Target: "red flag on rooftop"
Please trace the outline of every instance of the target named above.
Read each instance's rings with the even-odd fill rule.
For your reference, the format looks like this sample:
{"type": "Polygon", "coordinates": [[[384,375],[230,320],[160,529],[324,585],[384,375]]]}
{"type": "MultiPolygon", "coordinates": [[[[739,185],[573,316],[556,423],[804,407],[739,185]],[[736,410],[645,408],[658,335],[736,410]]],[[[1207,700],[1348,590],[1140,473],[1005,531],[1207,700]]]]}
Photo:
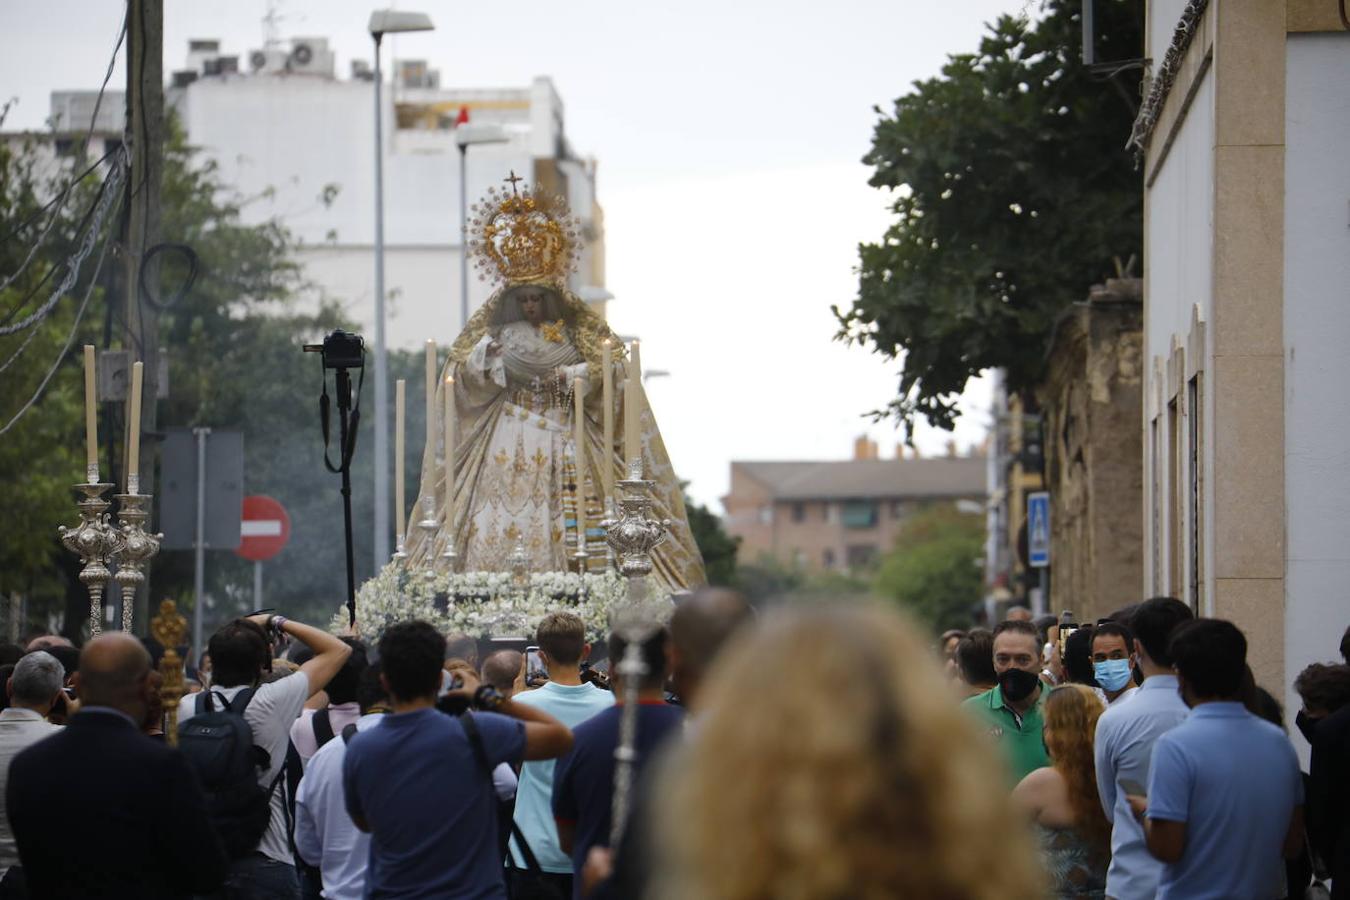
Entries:
{"type": "Polygon", "coordinates": [[[457,126],[469,123],[469,110],[467,106],[461,106],[458,115],[455,125],[457,126]]]}

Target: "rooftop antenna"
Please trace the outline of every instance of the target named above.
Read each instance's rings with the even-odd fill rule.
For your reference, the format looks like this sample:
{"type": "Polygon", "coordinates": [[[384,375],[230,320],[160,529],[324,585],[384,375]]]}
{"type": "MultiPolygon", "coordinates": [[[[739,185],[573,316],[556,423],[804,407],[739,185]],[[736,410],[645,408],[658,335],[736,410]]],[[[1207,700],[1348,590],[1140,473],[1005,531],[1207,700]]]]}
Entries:
{"type": "Polygon", "coordinates": [[[270,49],[281,43],[280,30],[280,23],[286,18],[280,14],[280,8],[283,0],[268,0],[266,13],[262,18],[264,37],[264,49],[270,49]]]}

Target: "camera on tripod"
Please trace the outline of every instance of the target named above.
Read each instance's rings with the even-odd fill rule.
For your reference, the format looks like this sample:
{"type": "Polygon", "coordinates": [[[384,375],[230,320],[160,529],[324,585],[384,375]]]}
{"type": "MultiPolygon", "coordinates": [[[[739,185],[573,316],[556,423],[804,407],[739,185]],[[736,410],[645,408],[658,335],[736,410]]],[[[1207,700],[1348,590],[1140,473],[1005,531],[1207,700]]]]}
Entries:
{"type": "Polygon", "coordinates": [[[364,339],[359,335],[338,329],[325,336],[322,344],[308,344],[303,346],[304,352],[317,352],[322,354],[323,368],[328,369],[363,369],[364,359],[364,339]]]}
{"type": "Polygon", "coordinates": [[[324,372],[323,386],[319,401],[320,422],[324,448],[324,465],[330,472],[341,475],[347,583],[347,603],[349,624],[354,626],[356,617],[351,498],[351,462],[355,451],[360,419],[360,395],[364,377],[364,342],[360,335],[337,329],[326,336],[321,344],[305,344],[302,349],[307,353],[320,353],[324,372]],[[337,464],[330,459],[330,401],[327,384],[327,370],[335,370],[339,431],[337,464]],[[353,369],[360,371],[354,402],[351,373],[353,369]]]}

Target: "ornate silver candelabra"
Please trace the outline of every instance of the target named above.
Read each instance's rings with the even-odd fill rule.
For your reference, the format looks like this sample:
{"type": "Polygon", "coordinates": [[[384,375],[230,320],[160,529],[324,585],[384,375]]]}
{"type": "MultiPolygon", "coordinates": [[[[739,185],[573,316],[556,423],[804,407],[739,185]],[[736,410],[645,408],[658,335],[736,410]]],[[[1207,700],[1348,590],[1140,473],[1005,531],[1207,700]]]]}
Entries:
{"type": "Polygon", "coordinates": [[[644,478],[641,462],[637,461],[630,466],[629,477],[618,482],[622,495],[618,502],[618,514],[616,518],[607,518],[602,524],[606,531],[606,542],[616,555],[620,573],[631,579],[649,575],[652,570],[651,551],[666,539],[671,522],[667,519],[659,520],[648,517],[653,504],[650,494],[654,483],[644,478]]]}
{"type": "Polygon", "coordinates": [[[650,518],[652,481],[644,479],[641,459],[631,462],[627,479],[617,482],[623,496],[618,500],[619,515],[605,520],[606,542],[618,559],[620,572],[628,579],[628,598],[611,611],[611,629],[626,641],[625,653],[614,670],[620,675],[624,701],[620,724],[619,743],[615,750],[615,767],[610,844],[617,848],[621,839],[630,805],[630,796],[637,756],[636,741],[638,702],[641,683],[649,673],[640,649],[661,627],[659,599],[651,596],[647,579],[653,568],[650,552],[666,539],[671,521],[650,518]]]}
{"type": "Polygon", "coordinates": [[[150,559],[158,553],[164,534],[147,532],[144,526],[148,520],[151,496],[136,492],[137,485],[133,484],[129,493],[115,496],[119,503],[118,519],[121,529],[118,545],[115,551],[118,566],[115,579],[120,588],[122,597],[122,631],[131,632],[133,625],[135,593],[146,580],[144,570],[150,559]]]}
{"type": "Polygon", "coordinates": [[[98,482],[98,471],[92,466],[89,471],[90,481],[75,485],[75,489],[85,496],[77,502],[82,522],[73,528],[59,526],[59,534],[65,547],[82,558],[83,567],[78,577],[90,593],[90,619],[91,637],[99,635],[102,629],[102,606],[105,586],[111,575],[106,563],[121,541],[121,536],[110,523],[107,511],[111,504],[102,497],[109,490],[114,488],[114,484],[98,482]]]}

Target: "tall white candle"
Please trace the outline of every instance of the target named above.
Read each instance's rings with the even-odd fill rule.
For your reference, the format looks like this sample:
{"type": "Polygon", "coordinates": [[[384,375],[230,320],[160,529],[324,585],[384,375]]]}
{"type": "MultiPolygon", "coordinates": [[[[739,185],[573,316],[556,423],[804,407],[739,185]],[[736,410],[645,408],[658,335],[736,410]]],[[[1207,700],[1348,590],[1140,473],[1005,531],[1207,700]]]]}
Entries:
{"type": "Polygon", "coordinates": [[[85,414],[87,477],[89,484],[100,482],[96,418],[97,408],[95,347],[91,345],[84,345],[83,350],[85,386],[85,414]]]}
{"type": "Polygon", "coordinates": [[[425,390],[426,432],[429,436],[434,434],[435,414],[435,392],[437,380],[437,346],[434,340],[427,340],[425,344],[426,359],[425,366],[425,390]]]}
{"type": "Polygon", "coordinates": [[[128,433],[128,451],[125,483],[127,494],[139,494],[139,461],[141,408],[142,404],[143,362],[138,361],[133,364],[131,385],[129,395],[129,409],[127,425],[128,433]]]}
{"type": "Polygon", "coordinates": [[[613,496],[614,480],[613,458],[615,443],[613,364],[613,346],[611,340],[607,338],[602,341],[602,367],[603,371],[602,384],[603,424],[603,458],[597,461],[602,478],[605,498],[613,496]]]}
{"type": "Polygon", "coordinates": [[[403,548],[406,523],[404,479],[405,415],[406,387],[406,379],[397,379],[396,385],[395,461],[396,545],[403,548]]]}
{"type": "Polygon", "coordinates": [[[454,529],[454,460],[457,441],[457,416],[454,398],[454,380],[452,376],[447,376],[444,385],[444,408],[443,419],[445,451],[444,466],[445,501],[445,521],[447,528],[454,529]]]}
{"type": "Polygon", "coordinates": [[[631,342],[625,382],[625,435],[624,460],[626,468],[631,468],[634,462],[641,460],[641,375],[640,346],[638,340],[631,342]]]}
{"type": "Polygon", "coordinates": [[[578,377],[573,381],[575,432],[574,440],[575,449],[576,487],[578,550],[584,550],[586,546],[586,494],[585,490],[586,472],[585,423],[583,380],[578,377]]]}

